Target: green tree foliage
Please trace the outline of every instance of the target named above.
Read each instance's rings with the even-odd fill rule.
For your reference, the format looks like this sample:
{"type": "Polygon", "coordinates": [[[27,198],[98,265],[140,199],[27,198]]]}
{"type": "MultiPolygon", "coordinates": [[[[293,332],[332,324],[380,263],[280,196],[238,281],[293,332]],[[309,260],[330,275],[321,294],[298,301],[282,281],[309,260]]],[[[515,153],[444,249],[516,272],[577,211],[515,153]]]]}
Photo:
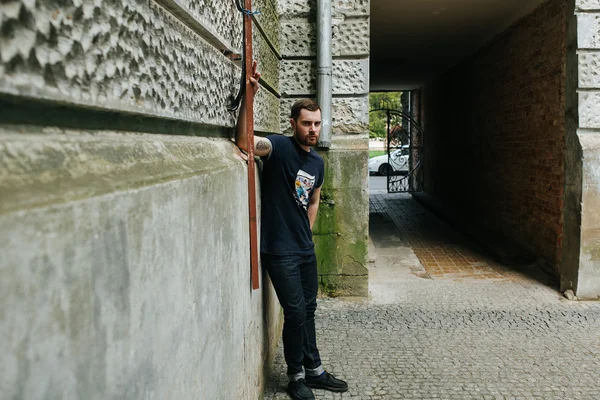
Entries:
{"type": "MultiPolygon", "coordinates": [[[[401,103],[401,92],[373,92],[369,94],[370,110],[383,109],[392,109],[400,111],[402,106],[401,103]]],[[[369,134],[370,138],[385,138],[387,134],[387,115],[385,111],[374,111],[369,114],[370,118],[369,123],[369,134]]],[[[401,117],[393,115],[391,117],[391,128],[401,123],[401,117]]]]}

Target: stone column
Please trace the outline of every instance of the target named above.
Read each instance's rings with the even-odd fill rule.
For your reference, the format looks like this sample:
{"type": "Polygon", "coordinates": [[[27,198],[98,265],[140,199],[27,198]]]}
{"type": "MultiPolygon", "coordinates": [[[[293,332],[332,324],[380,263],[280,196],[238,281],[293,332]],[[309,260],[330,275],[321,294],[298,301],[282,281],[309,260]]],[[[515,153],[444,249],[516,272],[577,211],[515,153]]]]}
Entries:
{"type": "Polygon", "coordinates": [[[600,51],[600,0],[577,0],[570,3],[569,17],[567,23],[567,53],[566,144],[564,249],[560,275],[561,279],[561,290],[573,289],[579,299],[600,298],[600,51]]]}
{"type": "MultiPolygon", "coordinates": [[[[333,2],[332,18],[333,28],[333,102],[332,121],[325,121],[333,125],[331,150],[320,152],[326,163],[326,173],[318,219],[314,231],[314,240],[316,244],[321,287],[327,294],[366,296],[368,292],[367,250],[368,246],[368,125],[369,15],[370,11],[369,0],[359,0],[350,2],[333,2]]],[[[284,134],[291,134],[289,119],[291,105],[299,98],[306,97],[314,98],[316,91],[316,4],[314,0],[308,1],[280,0],[282,31],[281,43],[283,59],[280,76],[281,93],[281,129],[284,134]]]]}

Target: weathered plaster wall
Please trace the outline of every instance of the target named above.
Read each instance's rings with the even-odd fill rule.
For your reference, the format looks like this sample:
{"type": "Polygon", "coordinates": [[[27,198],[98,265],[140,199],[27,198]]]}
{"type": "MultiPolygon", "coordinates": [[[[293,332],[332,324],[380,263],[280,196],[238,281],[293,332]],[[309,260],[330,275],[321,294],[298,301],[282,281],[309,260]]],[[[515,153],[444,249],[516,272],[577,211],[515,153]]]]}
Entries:
{"type": "MultiPolygon", "coordinates": [[[[249,249],[239,244],[248,242],[247,204],[246,197],[245,162],[235,155],[231,144],[218,140],[167,136],[77,132],[29,134],[3,133],[2,159],[9,160],[19,154],[22,160],[36,160],[23,167],[9,164],[11,176],[40,178],[76,196],[82,181],[103,186],[105,180],[124,189],[98,196],[0,214],[1,259],[0,346],[2,398],[11,399],[73,398],[90,399],[125,398],[229,399],[258,397],[263,383],[263,368],[278,339],[279,305],[265,276],[260,291],[250,291],[249,249]],[[71,188],[61,173],[79,174],[78,184],[71,188]],[[89,170],[89,165],[104,166],[101,177],[89,170]],[[30,167],[48,167],[36,175],[30,167]],[[132,162],[133,157],[144,159],[143,163],[132,162]],[[70,167],[58,169],[56,163],[70,167]],[[48,139],[52,144],[42,145],[48,139]]],[[[22,186],[37,186],[37,178],[22,186]]]]}
{"type": "MultiPolygon", "coordinates": [[[[368,233],[368,128],[369,22],[369,0],[333,1],[333,109],[332,122],[333,128],[332,149],[319,151],[325,160],[326,174],[319,214],[314,230],[314,240],[316,244],[321,285],[325,293],[332,295],[366,296],[368,291],[367,251],[368,233]]],[[[281,94],[281,131],[290,135],[289,113],[290,107],[298,98],[316,96],[316,1],[282,0],[280,4],[282,56],[283,60],[280,74],[281,94]]]]}
{"type": "Polygon", "coordinates": [[[563,260],[565,270],[561,277],[561,289],[574,289],[578,298],[600,298],[600,230],[599,225],[600,171],[600,108],[599,96],[600,90],[600,68],[597,61],[600,48],[600,25],[598,21],[600,14],[600,2],[596,0],[578,0],[569,2],[567,71],[567,111],[566,115],[567,137],[565,204],[565,250],[563,260]]]}
{"type": "MultiPolygon", "coordinates": [[[[125,398],[130,399],[249,399],[261,396],[265,373],[279,338],[281,320],[278,303],[267,277],[261,276],[261,290],[251,291],[250,282],[246,163],[229,139],[236,117],[225,110],[238,88],[240,69],[223,51],[241,52],[241,17],[232,2],[209,0],[112,1],[108,0],[37,1],[17,0],[0,4],[0,271],[0,397],[12,399],[72,398],[91,399],[125,398]]],[[[262,66],[264,90],[260,90],[255,109],[257,129],[266,133],[279,131],[279,23],[274,0],[256,0],[255,54],[262,66]]]]}
{"type": "Polygon", "coordinates": [[[565,139],[566,21],[566,0],[550,0],[500,35],[475,54],[427,86],[423,98],[425,106],[425,187],[427,192],[450,206],[468,222],[498,237],[510,238],[534,253],[540,265],[553,272],[560,273],[562,260],[565,139]]]}

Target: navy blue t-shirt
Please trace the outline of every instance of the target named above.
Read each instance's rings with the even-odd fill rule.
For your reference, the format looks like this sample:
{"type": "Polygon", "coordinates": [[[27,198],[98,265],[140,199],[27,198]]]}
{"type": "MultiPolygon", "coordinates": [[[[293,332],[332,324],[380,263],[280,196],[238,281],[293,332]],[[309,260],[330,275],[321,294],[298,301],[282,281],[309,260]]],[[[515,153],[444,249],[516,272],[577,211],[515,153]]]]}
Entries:
{"type": "Polygon", "coordinates": [[[315,251],[307,211],[310,199],[314,190],[322,185],[324,177],[324,161],[313,148],[308,152],[299,146],[294,138],[280,135],[271,135],[267,137],[272,145],[272,150],[269,156],[264,158],[261,185],[262,190],[261,197],[261,252],[274,255],[309,254],[315,251]]]}

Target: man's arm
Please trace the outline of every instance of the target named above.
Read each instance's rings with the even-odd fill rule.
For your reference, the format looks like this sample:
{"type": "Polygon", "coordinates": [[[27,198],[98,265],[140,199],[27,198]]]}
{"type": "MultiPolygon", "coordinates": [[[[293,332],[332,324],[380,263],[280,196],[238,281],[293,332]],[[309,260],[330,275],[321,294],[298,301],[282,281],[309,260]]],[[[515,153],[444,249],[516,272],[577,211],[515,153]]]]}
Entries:
{"type": "Polygon", "coordinates": [[[310,225],[311,231],[315,222],[320,202],[320,195],[321,187],[317,187],[319,188],[314,189],[311,197],[309,203],[307,211],[310,225]]]}
{"type": "MultiPolygon", "coordinates": [[[[244,96],[241,103],[236,126],[236,134],[235,138],[236,144],[239,148],[245,151],[248,151],[247,144],[246,113],[246,101],[244,96]]],[[[258,156],[267,156],[270,154],[272,146],[270,140],[256,136],[254,136],[254,154],[258,156]]],[[[257,70],[257,61],[254,61],[252,67],[252,73],[249,80],[252,88],[251,98],[254,102],[254,97],[259,89],[259,84],[258,82],[261,75],[257,70]]]]}

